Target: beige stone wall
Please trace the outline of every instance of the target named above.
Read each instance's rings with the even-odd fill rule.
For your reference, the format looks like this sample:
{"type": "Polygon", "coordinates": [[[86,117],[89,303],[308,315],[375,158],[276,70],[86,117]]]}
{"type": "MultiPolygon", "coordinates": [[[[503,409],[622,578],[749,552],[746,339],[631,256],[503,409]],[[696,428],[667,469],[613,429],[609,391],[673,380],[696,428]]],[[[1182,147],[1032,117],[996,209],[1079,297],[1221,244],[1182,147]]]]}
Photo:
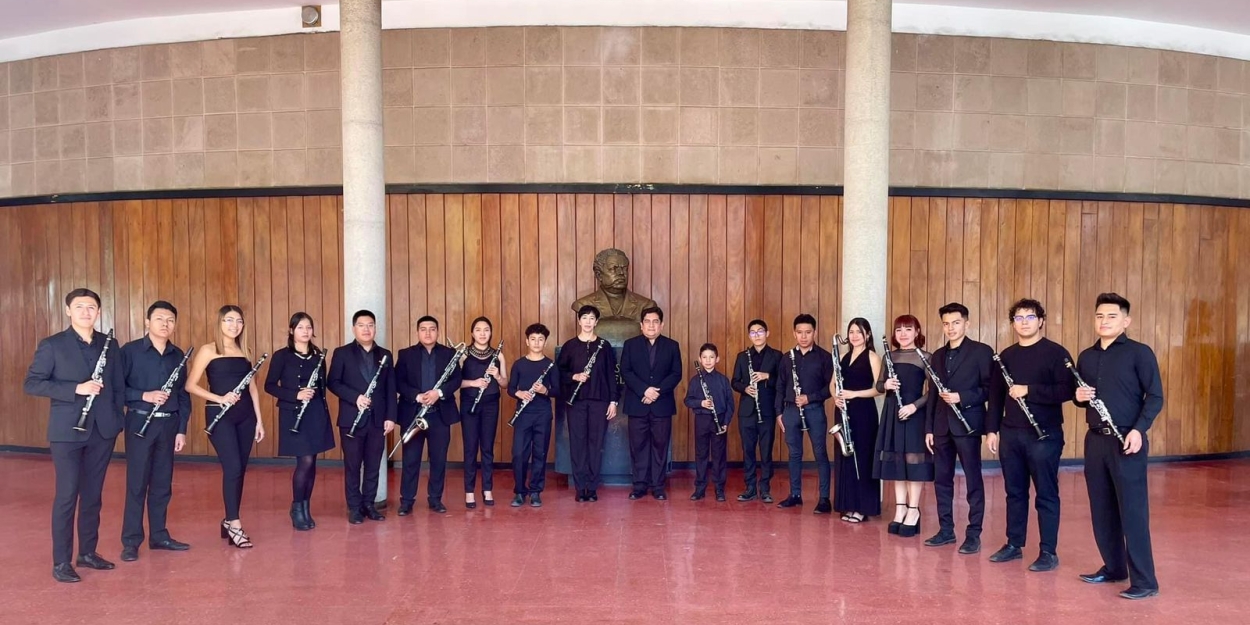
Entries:
{"type": "MultiPolygon", "coordinates": [[[[613,182],[757,184],[841,184],[842,178],[843,32],[721,29],[517,27],[388,31],[383,35],[387,182],[613,182]]],[[[896,185],[1127,191],[1250,197],[1250,62],[1189,54],[1109,46],[963,37],[895,35],[891,182],[896,185]]],[[[115,190],[334,184],[341,182],[338,35],[331,33],[146,46],[43,58],[0,65],[0,196],[115,190]]]]}

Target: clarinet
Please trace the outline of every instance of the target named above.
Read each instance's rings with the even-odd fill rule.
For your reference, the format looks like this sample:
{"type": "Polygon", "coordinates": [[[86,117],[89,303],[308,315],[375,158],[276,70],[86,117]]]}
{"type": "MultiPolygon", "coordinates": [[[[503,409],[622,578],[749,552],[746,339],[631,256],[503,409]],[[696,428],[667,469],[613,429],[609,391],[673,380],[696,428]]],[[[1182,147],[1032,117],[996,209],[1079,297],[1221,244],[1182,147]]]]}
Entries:
{"type": "MultiPolygon", "coordinates": [[[[927,373],[939,393],[945,393],[949,392],[932,368],[930,362],[919,347],[914,349],[920,358],[927,373]]],[[[968,434],[973,434],[973,429],[955,404],[948,404],[964,427],[968,430],[968,434]]]]}
{"type": "MultiPolygon", "coordinates": [[[[309,378],[308,384],[305,389],[315,389],[319,376],[320,369],[325,358],[325,351],[322,350],[317,365],[309,378]]],[[[303,416],[308,406],[312,400],[310,398],[302,402],[300,409],[296,417],[295,423],[289,431],[298,435],[303,416]]]]}
{"type": "MultiPolygon", "coordinates": [[[[164,384],[160,389],[161,393],[170,394],[181,370],[182,370],[195,347],[192,347],[188,349],[179,365],[175,369],[164,384]]],[[[136,436],[143,439],[154,415],[164,404],[164,402],[156,402],[152,407],[140,429],[136,432],[136,436]]]]}
{"type": "Polygon", "coordinates": [[[759,394],[758,383],[753,379],[755,374],[750,356],[750,346],[744,352],[748,366],[748,377],[750,380],[750,387],[755,390],[754,400],[755,402],[755,408],[757,415],[757,425],[763,424],[762,413],[759,407],[759,394]]]}
{"type": "MultiPolygon", "coordinates": [[[[114,339],[114,330],[110,330],[107,335],[105,345],[98,359],[92,374],[90,380],[99,383],[103,383],[103,375],[105,367],[107,363],[107,354],[110,346],[114,339]]],[[[82,432],[86,431],[86,421],[95,399],[98,395],[89,395],[83,408],[76,424],[72,429],[82,432]]]]}
{"type": "MultiPolygon", "coordinates": [[[[595,349],[583,370],[582,373],[587,376],[591,375],[593,367],[597,359],[597,356],[604,343],[603,339],[600,339],[595,349]]],[[[580,381],[574,389],[566,403],[570,406],[572,406],[577,395],[584,382],[585,381],[580,381]]]]}
{"type": "MultiPolygon", "coordinates": [[[[798,396],[802,394],[798,379],[798,375],[797,364],[795,354],[796,347],[788,351],[792,365],[792,387],[796,402],[798,396]]],[[[804,432],[809,430],[807,423],[805,411],[806,406],[800,407],[796,406],[800,414],[801,422],[800,430],[804,432]]]]}
{"type": "MultiPolygon", "coordinates": [[[[1125,440],[1119,429],[1114,423],[1110,414],[1104,402],[1100,399],[1094,397],[1089,403],[1096,411],[1099,414],[1101,422],[1111,429],[1115,436],[1122,446],[1126,444],[1125,440]]],[[[1083,379],[1073,364],[1069,359],[1065,358],[1065,364],[1072,372],[1079,386],[1087,389],[1092,388],[1083,379]]]]}
{"type": "MultiPolygon", "coordinates": [[[[496,363],[500,355],[504,341],[502,338],[499,344],[486,367],[488,369],[496,363]]],[[[469,410],[470,414],[474,413],[479,403],[485,394],[487,388],[481,388],[469,410]]],[[[488,385],[493,379],[492,375],[486,374],[484,377],[488,385]]]]}
{"type": "MultiPolygon", "coordinates": [[[[264,353],[252,368],[234,388],[230,393],[241,395],[250,383],[268,357],[269,353],[264,353]]],[[[214,429],[228,411],[235,404],[229,403],[224,403],[220,405],[221,410],[218,413],[205,429],[205,433],[211,436],[214,429]]]]}
{"type": "Polygon", "coordinates": [[[717,435],[725,435],[728,428],[720,423],[714,400],[704,378],[704,370],[700,363],[696,362],[696,367],[698,374],[699,382],[703,393],[706,400],[713,404],[711,410],[714,422],[717,428],[717,435]]]}
{"type": "MultiPolygon", "coordinates": [[[[371,399],[373,393],[376,388],[379,376],[386,365],[388,356],[384,354],[364,394],[365,399],[371,399]]],[[[354,433],[365,413],[369,408],[360,409],[351,426],[346,434],[348,438],[354,438],[354,433]]]]}
{"type": "MultiPolygon", "coordinates": [[[[426,415],[436,403],[423,406],[412,422],[405,429],[399,441],[393,448],[388,457],[392,456],[402,445],[410,442],[418,430],[427,430],[429,425],[426,415]]],[[[452,373],[459,364],[461,358],[468,349],[466,343],[462,342],[454,346],[455,352],[432,389],[437,389],[446,383],[452,373]]]]}
{"type": "MultiPolygon", "coordinates": [[[[845,408],[835,406],[835,410],[841,415],[841,423],[836,424],[828,431],[832,435],[837,435],[841,430],[841,435],[836,437],[839,441],[840,448],[843,456],[850,458],[855,457],[855,447],[851,435],[851,425],[849,416],[845,408]]],[[[833,358],[833,369],[836,394],[841,394],[844,390],[844,379],[839,357],[840,347],[842,340],[840,335],[835,335],[832,348],[833,358]]],[[[855,462],[856,473],[859,478],[859,471],[858,462],[855,462]]]]}
{"type": "MultiPolygon", "coordinates": [[[[1026,417],[1028,421],[1038,434],[1038,440],[1044,440],[1049,437],[1042,429],[1029,409],[1023,398],[1015,398],[1015,400],[1026,417]]],[[[999,366],[1005,381],[1008,387],[1008,395],[1010,392],[1010,387],[1014,385],[1014,381],[1008,372],[1005,365],[1001,360],[998,354],[994,354],[993,359],[999,366]]]]}
{"type": "Polygon", "coordinates": [[[531,402],[537,387],[554,365],[554,362],[550,362],[547,366],[530,387],[531,399],[523,400],[518,406],[515,413],[507,424],[510,427],[514,427],[515,422],[519,417],[523,411],[531,402]]]}
{"type": "MultiPolygon", "coordinates": [[[[892,359],[890,355],[891,348],[887,336],[883,336],[883,358],[887,372],[887,378],[895,378],[896,376],[892,359]]],[[[899,389],[895,390],[895,397],[900,412],[904,405],[901,400],[901,384],[899,389]]]]}

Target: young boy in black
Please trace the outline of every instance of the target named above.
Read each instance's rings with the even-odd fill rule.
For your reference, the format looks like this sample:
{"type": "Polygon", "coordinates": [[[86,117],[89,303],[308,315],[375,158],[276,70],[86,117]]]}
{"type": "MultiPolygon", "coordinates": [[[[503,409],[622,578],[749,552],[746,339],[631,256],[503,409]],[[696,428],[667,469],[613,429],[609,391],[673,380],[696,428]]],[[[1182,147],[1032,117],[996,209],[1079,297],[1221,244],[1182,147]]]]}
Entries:
{"type": "Polygon", "coordinates": [[[515,497],[510,506],[521,507],[528,494],[532,508],[542,506],[540,495],[544,487],[546,463],[553,418],[551,398],[559,394],[559,375],[552,360],[546,357],[543,352],[550,331],[543,324],[532,324],[525,330],[528,353],[514,363],[508,386],[508,394],[518,400],[516,412],[509,425],[515,428],[512,450],[512,464],[515,481],[515,497]]]}
{"type": "Polygon", "coordinates": [[[695,416],[696,452],[696,475],[695,490],[690,499],[695,501],[704,499],[710,465],[717,501],[725,502],[727,427],[733,415],[733,395],[729,379],[714,368],[719,362],[718,350],[714,344],[706,343],[700,347],[698,367],[688,386],[685,405],[693,411],[695,416]]]}

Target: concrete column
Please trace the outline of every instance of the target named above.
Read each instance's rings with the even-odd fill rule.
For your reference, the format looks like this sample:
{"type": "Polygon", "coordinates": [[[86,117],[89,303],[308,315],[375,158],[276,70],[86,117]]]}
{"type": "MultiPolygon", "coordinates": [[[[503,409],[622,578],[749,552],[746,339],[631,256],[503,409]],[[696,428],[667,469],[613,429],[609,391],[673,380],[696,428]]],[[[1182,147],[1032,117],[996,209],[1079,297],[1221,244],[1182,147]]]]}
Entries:
{"type": "Polygon", "coordinates": [[[891,0],[848,0],[845,96],[845,124],[843,236],[841,310],[842,317],[841,332],[852,317],[864,317],[871,323],[877,342],[886,331],[887,267],[891,57],[891,0]]]}
{"type": "MultiPolygon", "coordinates": [[[[387,285],[386,265],[387,235],[383,150],[383,116],[381,38],[381,0],[342,0],[340,4],[341,34],[342,150],[344,193],[343,226],[344,316],[358,309],[369,309],[377,315],[377,342],[395,351],[398,346],[387,345],[386,321],[387,285]]],[[[377,501],[386,501],[387,473],[384,454],[377,501]]],[[[350,318],[344,317],[349,327],[346,336],[351,336],[350,318]]]]}

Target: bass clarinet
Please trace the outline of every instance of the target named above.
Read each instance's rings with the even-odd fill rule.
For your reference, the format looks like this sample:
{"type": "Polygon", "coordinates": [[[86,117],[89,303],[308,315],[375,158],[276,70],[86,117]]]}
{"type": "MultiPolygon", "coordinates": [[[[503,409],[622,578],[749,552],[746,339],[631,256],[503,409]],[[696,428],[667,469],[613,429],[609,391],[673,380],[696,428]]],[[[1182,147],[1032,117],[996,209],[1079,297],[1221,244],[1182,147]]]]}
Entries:
{"type": "MultiPolygon", "coordinates": [[[[184,355],[183,359],[160,389],[161,392],[167,395],[171,393],[180,373],[194,349],[194,347],[190,347],[184,355]]],[[[155,402],[152,407],[140,429],[136,432],[136,436],[143,439],[154,415],[158,412],[165,402],[155,402]]],[[[183,408],[189,410],[190,406],[183,408]]]]}
{"type": "MultiPolygon", "coordinates": [[[[792,373],[791,371],[793,393],[797,404],[797,398],[802,392],[798,379],[798,373],[795,353],[796,347],[788,351],[792,365],[792,373]]],[[[807,424],[805,407],[798,407],[797,406],[800,416],[800,431],[807,432],[809,429],[807,424]]]]}
{"type": "Polygon", "coordinates": [[[717,435],[723,435],[727,433],[727,427],[720,422],[714,400],[709,388],[704,378],[704,369],[700,363],[696,360],[695,364],[698,374],[700,386],[706,400],[712,404],[711,410],[713,419],[717,429],[717,435]]]}
{"type": "MultiPolygon", "coordinates": [[[[439,402],[437,401],[431,404],[422,406],[422,408],[405,430],[400,439],[391,451],[388,457],[392,456],[402,445],[409,442],[418,430],[426,430],[430,427],[426,416],[430,409],[439,402]]],[[[462,342],[454,346],[455,352],[437,381],[431,390],[436,389],[444,385],[459,364],[461,358],[467,350],[466,343],[462,342]]]]}
{"type": "MultiPolygon", "coordinates": [[[[502,338],[490,360],[488,361],[486,369],[489,370],[498,361],[504,342],[502,338]]],[[[474,413],[479,403],[485,394],[487,388],[481,388],[469,410],[470,414],[474,413]]],[[[484,377],[488,386],[493,378],[488,372],[484,377]]]]}
{"type": "MultiPolygon", "coordinates": [[[[322,350],[316,366],[310,375],[307,387],[303,390],[312,389],[315,391],[322,364],[325,358],[325,351],[322,350]]],[[[306,410],[312,399],[303,400],[293,426],[289,431],[298,435],[302,418],[306,410]]]]}
{"type": "MultiPolygon", "coordinates": [[[[1014,398],[1030,424],[1035,430],[1038,435],[1038,440],[1044,440],[1049,437],[1042,429],[1031,412],[1023,398],[1014,398]]],[[[1010,394],[1010,387],[1015,384],[1005,365],[1001,360],[998,354],[994,354],[993,359],[999,366],[1005,381],[1008,387],[1008,394],[1010,394]]]]}
{"type": "MultiPolygon", "coordinates": [[[[890,353],[891,347],[889,343],[888,336],[883,336],[883,358],[887,373],[887,379],[896,378],[894,366],[890,353]]],[[[895,396],[899,411],[903,409],[903,404],[901,400],[901,384],[899,389],[895,390],[895,396]]]]}
{"type": "MultiPolygon", "coordinates": [[[[595,350],[591,355],[587,363],[582,372],[585,376],[590,376],[598,354],[605,342],[603,339],[600,339],[595,350]]],[[[578,393],[585,381],[579,381],[577,385],[573,390],[566,404],[572,406],[578,393]]]]}
{"type": "MultiPolygon", "coordinates": [[[[1094,408],[1100,417],[1100,421],[1110,428],[1122,447],[1127,443],[1117,427],[1114,423],[1108,409],[1103,401],[1095,397],[1088,403],[1094,408]]],[[[1079,387],[1087,389],[1092,388],[1083,379],[1070,359],[1065,358],[1065,364],[1072,372],[1079,387]]]]}
{"type": "MultiPolygon", "coordinates": [[[[98,359],[92,374],[90,380],[102,384],[103,382],[103,375],[107,362],[107,356],[109,348],[114,339],[114,330],[110,330],[107,335],[105,345],[98,359]]],[[[73,429],[81,432],[86,431],[86,421],[97,395],[89,395],[83,408],[76,424],[73,429]]]]}
{"type": "Polygon", "coordinates": [[[759,407],[759,394],[758,383],[755,379],[755,373],[751,359],[750,348],[749,346],[744,352],[747,361],[748,369],[748,378],[750,381],[750,387],[755,391],[753,398],[755,402],[755,408],[757,415],[757,425],[763,424],[762,413],[759,407]]]}
{"type": "MultiPolygon", "coordinates": [[[[388,356],[384,354],[363,396],[367,399],[371,399],[372,395],[376,388],[379,376],[387,363],[388,356]]],[[[354,438],[354,431],[358,426],[363,416],[370,408],[358,409],[358,413],[347,433],[348,438],[354,438]]]]}
{"type": "MultiPolygon", "coordinates": [[[[849,414],[845,408],[837,406],[835,401],[835,411],[841,415],[841,422],[833,426],[828,432],[838,440],[843,457],[854,458],[856,452],[851,433],[851,426],[849,414]]],[[[844,381],[840,358],[840,346],[843,342],[841,335],[835,335],[832,347],[833,358],[833,374],[835,386],[835,394],[840,395],[844,390],[844,381]]],[[[860,476],[858,462],[854,462],[857,478],[860,476]]]]}
{"type": "MultiPolygon", "coordinates": [[[[940,393],[946,393],[951,392],[944,385],[933,369],[927,357],[919,347],[914,349],[921,360],[926,372],[932,381],[936,390],[940,393]]],[[[948,404],[969,434],[973,434],[973,429],[960,410],[956,404],[948,404]]]]}
{"type": "MultiPolygon", "coordinates": [[[[263,353],[261,357],[244,377],[234,388],[231,393],[241,396],[268,357],[269,353],[263,353]]],[[[228,411],[235,404],[231,403],[222,403],[219,412],[205,429],[205,433],[211,436],[214,429],[228,411]]]]}
{"type": "Polygon", "coordinates": [[[531,395],[530,399],[523,400],[518,406],[515,413],[507,424],[510,427],[514,427],[515,422],[519,417],[523,411],[531,402],[537,387],[542,381],[554,365],[554,361],[549,363],[540,375],[531,386],[528,391],[531,395]]]}

